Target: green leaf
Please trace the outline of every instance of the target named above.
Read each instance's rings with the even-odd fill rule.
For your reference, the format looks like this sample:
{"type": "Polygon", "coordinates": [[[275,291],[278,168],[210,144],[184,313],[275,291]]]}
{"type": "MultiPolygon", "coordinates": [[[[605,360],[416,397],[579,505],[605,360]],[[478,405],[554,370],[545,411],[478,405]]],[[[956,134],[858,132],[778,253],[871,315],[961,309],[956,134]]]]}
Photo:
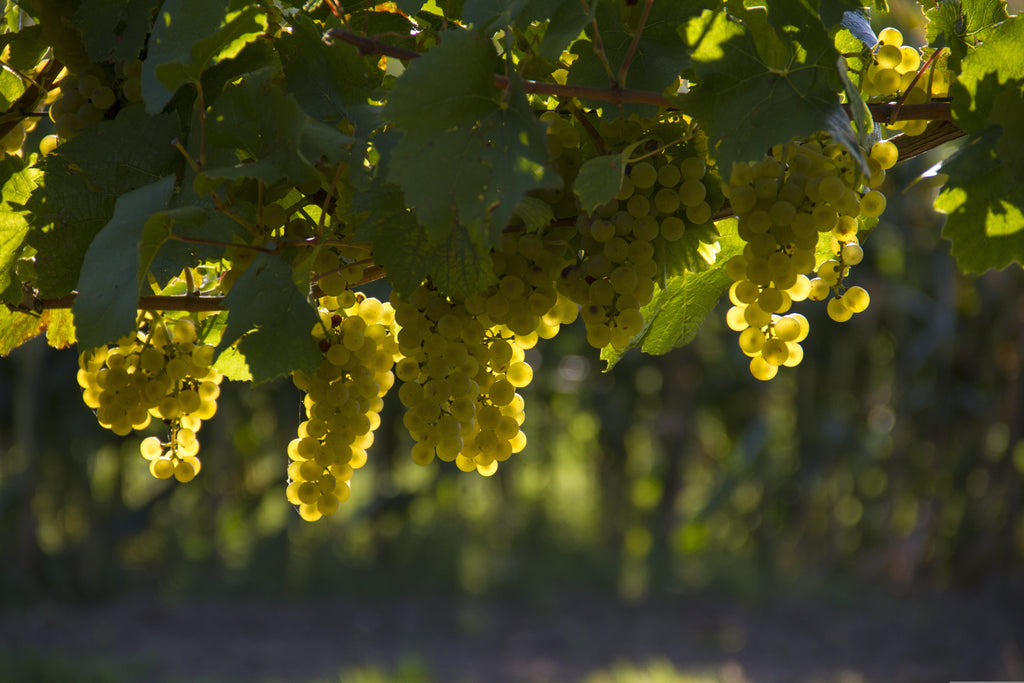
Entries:
{"type": "Polygon", "coordinates": [[[83,3],[75,13],[75,23],[81,32],[87,53],[93,62],[124,61],[138,58],[144,47],[156,10],[161,4],[159,0],[92,0],[87,4],[83,3]]]}
{"type": "Polygon", "coordinates": [[[1024,50],[1020,49],[1024,42],[1024,17],[1017,16],[997,26],[990,32],[985,42],[964,59],[961,73],[951,87],[953,121],[960,128],[968,132],[979,130],[989,125],[989,118],[994,109],[994,100],[1007,89],[1020,88],[1024,80],[1024,50]]]}
{"type": "Polygon", "coordinates": [[[5,63],[10,67],[24,73],[30,72],[39,65],[49,47],[42,35],[42,26],[36,25],[26,26],[16,33],[4,35],[2,44],[6,42],[5,55],[5,63]]]}
{"type": "Polygon", "coordinates": [[[293,281],[291,265],[279,256],[261,253],[233,285],[224,302],[230,312],[224,334],[217,347],[218,354],[240,339],[238,346],[252,375],[254,383],[261,383],[289,373],[297,369],[312,374],[318,366],[322,355],[311,334],[313,327],[320,319],[307,300],[306,293],[300,292],[293,281]]]}
{"type": "Polygon", "coordinates": [[[414,214],[406,208],[404,197],[397,186],[378,179],[369,189],[357,193],[353,199],[352,210],[354,214],[365,214],[366,218],[357,226],[355,237],[357,241],[371,244],[375,262],[383,267],[392,286],[398,293],[407,296],[428,276],[433,265],[430,252],[424,246],[430,241],[423,227],[419,225],[414,214]]]}
{"type": "Polygon", "coordinates": [[[63,296],[74,288],[85,252],[92,239],[111,218],[116,198],[124,193],[149,184],[170,173],[179,173],[184,161],[171,143],[178,133],[177,118],[169,115],[147,117],[141,105],[131,105],[121,110],[116,119],[89,126],[39,162],[38,168],[43,172],[27,205],[31,215],[28,242],[39,251],[36,257],[37,285],[42,297],[63,296]]]}
{"type": "MultiPolygon", "coordinates": [[[[941,235],[952,242],[951,251],[961,269],[967,272],[981,273],[991,268],[1001,269],[1013,262],[1024,264],[1024,172],[1019,154],[1014,163],[1009,163],[996,152],[1002,132],[1000,126],[993,126],[980,134],[975,134],[951,157],[943,163],[942,172],[948,175],[948,180],[935,202],[935,209],[949,214],[941,235]]],[[[1018,98],[1016,110],[1012,114],[1024,117],[1024,102],[1018,98]]]]}
{"type": "Polygon", "coordinates": [[[0,305],[0,357],[6,357],[11,351],[37,336],[45,329],[46,321],[42,316],[9,309],[7,306],[0,305]]]}
{"type": "Polygon", "coordinates": [[[952,89],[954,123],[969,133],[967,142],[941,165],[941,173],[947,176],[945,186],[935,202],[935,208],[949,214],[942,235],[952,242],[951,250],[961,268],[971,272],[982,272],[990,268],[1002,268],[1013,262],[1024,263],[1024,159],[1019,151],[1024,147],[1024,133],[1020,124],[1024,117],[1024,55],[1019,48],[1024,42],[1024,19],[1015,17],[992,28],[984,42],[973,50],[962,62],[963,71],[952,89]]]}
{"type": "Polygon", "coordinates": [[[945,0],[924,13],[928,21],[926,28],[926,37],[930,45],[934,45],[940,40],[950,49],[949,68],[956,72],[960,70],[961,60],[973,51],[978,44],[988,41],[989,30],[1008,18],[1005,0],[945,0]]]}
{"type": "Polygon", "coordinates": [[[411,62],[406,70],[397,80],[384,109],[384,117],[403,130],[414,130],[423,134],[438,133],[460,126],[471,126],[492,112],[497,106],[498,90],[494,84],[496,56],[490,40],[477,34],[462,30],[443,32],[441,42],[422,57],[411,62]]]}
{"type": "Polygon", "coordinates": [[[429,274],[434,285],[441,291],[447,294],[470,296],[482,290],[496,280],[490,263],[489,250],[472,240],[465,226],[457,225],[446,240],[431,242],[424,246],[424,251],[431,264],[429,274]]]}
{"type": "Polygon", "coordinates": [[[361,56],[354,46],[339,42],[332,45],[325,44],[316,25],[306,16],[298,16],[293,24],[291,33],[283,33],[276,43],[287,81],[286,91],[294,97],[305,112],[315,119],[332,123],[346,119],[352,122],[357,131],[365,133],[377,126],[376,108],[366,103],[375,89],[381,84],[381,73],[367,57],[361,56]]]}
{"type": "Polygon", "coordinates": [[[621,187],[628,154],[611,154],[590,159],[581,166],[573,186],[573,190],[580,200],[581,208],[588,213],[593,213],[596,208],[609,201],[615,197],[621,187]]]}
{"type": "Polygon", "coordinates": [[[687,97],[686,106],[707,128],[711,140],[717,144],[717,158],[726,178],[734,162],[760,159],[772,145],[786,142],[796,136],[828,131],[856,154],[857,140],[839,101],[838,93],[843,87],[837,68],[839,56],[816,11],[810,7],[807,0],[772,3],[770,12],[757,8],[743,11],[740,23],[732,19],[723,11],[705,14],[687,26],[688,41],[695,49],[692,56],[700,82],[687,97]]]}
{"type": "MultiPolygon", "coordinates": [[[[229,380],[235,381],[252,382],[252,376],[243,356],[234,345],[223,350],[217,357],[213,367],[229,380]]],[[[228,316],[228,311],[221,311],[204,319],[198,332],[198,338],[207,344],[218,345],[227,326],[228,316]]]]}
{"type": "Polygon", "coordinates": [[[634,338],[627,349],[616,351],[610,347],[603,348],[601,356],[607,362],[609,371],[629,348],[640,348],[645,354],[660,355],[687,344],[693,339],[702,323],[732,282],[723,267],[731,257],[742,252],[744,244],[736,234],[735,218],[719,222],[718,228],[724,233],[714,267],[699,273],[688,272],[668,279],[664,288],[657,288],[651,302],[641,309],[646,323],[643,329],[634,338]]]}
{"type": "Polygon", "coordinates": [[[165,0],[159,10],[147,47],[147,55],[143,65],[142,92],[147,111],[154,113],[162,110],[180,86],[189,82],[198,82],[204,70],[222,60],[232,58],[247,44],[258,38],[265,27],[265,15],[259,6],[249,6],[240,11],[232,11],[232,0],[209,0],[199,3],[188,0],[165,0]]]}
{"type": "Polygon", "coordinates": [[[7,112],[11,107],[24,93],[27,89],[27,85],[25,81],[17,75],[5,69],[0,69],[0,111],[7,112]]]}
{"type": "Polygon", "coordinates": [[[389,179],[401,186],[410,205],[425,228],[432,242],[450,249],[457,224],[463,228],[458,234],[464,234],[486,253],[487,248],[496,245],[520,198],[527,192],[550,184],[554,176],[545,167],[547,156],[545,125],[534,118],[520,83],[515,80],[505,103],[489,100],[489,112],[471,124],[444,131],[433,130],[431,126],[406,128],[403,136],[389,158],[389,179]]]}
{"type": "Polygon", "coordinates": [[[28,199],[35,185],[32,179],[33,172],[25,167],[21,158],[7,155],[0,162],[0,292],[11,290],[12,295],[4,299],[8,302],[14,304],[20,303],[21,292],[14,271],[17,259],[28,232],[28,224],[22,207],[28,199]]]}
{"type": "Polygon", "coordinates": [[[242,159],[241,163],[207,169],[204,174],[207,178],[220,179],[256,178],[269,185],[283,178],[296,185],[319,181],[320,174],[308,153],[328,153],[338,158],[342,149],[353,142],[353,138],[307,116],[296,101],[273,82],[273,70],[263,70],[227,87],[208,112],[207,140],[212,147],[230,151],[231,158],[242,159]]]}
{"type": "Polygon", "coordinates": [[[70,309],[51,309],[43,312],[42,316],[46,326],[46,336],[48,345],[53,348],[60,349],[66,348],[77,342],[73,315],[70,309]]]}
{"type": "Polygon", "coordinates": [[[166,208],[174,189],[175,177],[171,174],[156,182],[124,194],[117,199],[111,220],[96,236],[86,252],[77,287],[79,292],[72,307],[80,343],[86,348],[95,348],[130,333],[135,329],[139,295],[143,272],[139,269],[139,245],[142,240],[144,227],[152,215],[166,208]]]}
{"type": "MultiPolygon", "coordinates": [[[[650,6],[650,12],[631,59],[626,82],[620,86],[660,93],[674,85],[683,70],[690,66],[690,51],[678,28],[703,11],[719,3],[702,0],[675,0],[671,2],[656,2],[650,6]]],[[[644,3],[638,3],[624,13],[619,2],[604,2],[597,7],[595,14],[605,55],[612,70],[612,76],[616,78],[633,42],[636,28],[644,3]]],[[[570,68],[567,83],[571,85],[606,88],[611,85],[608,73],[591,40],[578,40],[571,49],[578,56],[570,68]]],[[[652,105],[626,104],[620,108],[624,115],[650,116],[656,109],[652,105]]],[[[606,116],[614,117],[617,110],[604,103],[593,102],[595,106],[604,106],[606,116]]]]}
{"type": "Polygon", "coordinates": [[[535,197],[529,196],[524,196],[520,200],[515,209],[515,215],[521,219],[525,227],[528,232],[535,232],[545,227],[555,220],[554,213],[550,203],[541,200],[535,197]]]}
{"type": "MultiPolygon", "coordinates": [[[[591,17],[584,5],[576,0],[561,0],[556,7],[549,12],[550,21],[546,30],[539,49],[539,54],[542,58],[554,61],[558,59],[567,46],[578,38],[591,17]]],[[[592,12],[599,1],[594,0],[590,3],[592,12]]]]}
{"type": "Polygon", "coordinates": [[[231,218],[218,210],[193,206],[186,206],[162,212],[156,215],[147,223],[140,249],[140,268],[151,272],[160,287],[165,286],[170,279],[179,275],[184,268],[193,267],[204,261],[216,261],[224,256],[225,247],[217,244],[207,244],[169,239],[173,236],[192,238],[230,244],[238,238],[245,239],[249,235],[231,218]]]}

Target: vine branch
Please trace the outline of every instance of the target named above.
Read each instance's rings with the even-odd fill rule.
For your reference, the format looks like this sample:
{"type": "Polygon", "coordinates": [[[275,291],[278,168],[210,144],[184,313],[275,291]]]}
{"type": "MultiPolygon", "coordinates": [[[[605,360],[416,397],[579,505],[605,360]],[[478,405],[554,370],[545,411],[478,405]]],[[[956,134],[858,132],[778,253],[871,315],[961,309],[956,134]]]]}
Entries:
{"type": "MultiPolygon", "coordinates": [[[[619,105],[626,103],[647,104],[672,109],[678,109],[685,96],[670,98],[660,93],[619,87],[604,88],[567,85],[528,80],[522,80],[523,86],[527,93],[596,100],[619,105]]],[[[921,104],[869,103],[868,107],[874,120],[881,123],[889,123],[901,120],[919,120],[952,121],[951,103],[947,101],[935,101],[921,104]]],[[[392,45],[345,30],[336,28],[327,31],[324,36],[326,42],[337,40],[351,44],[358,48],[361,54],[378,54],[405,60],[419,59],[422,53],[392,45]]],[[[502,75],[494,75],[495,86],[505,89],[511,86],[509,78],[502,75]]],[[[849,112],[849,105],[842,105],[849,112]]]]}

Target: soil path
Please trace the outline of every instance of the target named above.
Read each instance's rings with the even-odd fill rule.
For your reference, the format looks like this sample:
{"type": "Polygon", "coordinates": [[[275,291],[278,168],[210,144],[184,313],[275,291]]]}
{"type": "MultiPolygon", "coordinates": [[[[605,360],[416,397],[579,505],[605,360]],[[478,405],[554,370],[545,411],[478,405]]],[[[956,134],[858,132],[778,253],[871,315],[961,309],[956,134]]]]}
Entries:
{"type": "MultiPolygon", "coordinates": [[[[294,603],[262,600],[162,602],[143,598],[85,606],[50,605],[0,609],[0,647],[10,668],[11,654],[63,658],[71,662],[101,660],[124,670],[116,681],[288,682],[339,681],[357,667],[377,666],[394,673],[412,661],[438,683],[566,683],[600,679],[593,673],[628,664],[642,669],[660,660],[679,674],[694,674],[694,682],[759,683],[917,683],[1024,680],[1024,589],[1001,586],[942,595],[905,597],[864,596],[838,604],[791,600],[751,604],[715,598],[690,598],[629,605],[590,596],[563,596],[539,603],[418,598],[380,602],[333,601],[294,603]]],[[[0,669],[0,680],[11,681],[0,669]]]]}

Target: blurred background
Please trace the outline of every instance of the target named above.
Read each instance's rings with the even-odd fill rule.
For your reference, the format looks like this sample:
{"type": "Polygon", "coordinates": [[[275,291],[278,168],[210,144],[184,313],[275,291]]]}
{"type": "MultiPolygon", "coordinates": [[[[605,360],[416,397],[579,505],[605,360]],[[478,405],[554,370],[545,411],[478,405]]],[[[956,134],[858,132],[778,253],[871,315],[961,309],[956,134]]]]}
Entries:
{"type": "Polygon", "coordinates": [[[143,435],[119,438],[100,428],[81,400],[75,350],[53,351],[39,339],[0,361],[0,680],[651,681],[656,683],[971,680],[1024,679],[1024,489],[1024,274],[1019,267],[974,278],[958,274],[931,207],[934,190],[911,181],[936,161],[934,153],[906,162],[889,173],[889,206],[849,281],[869,289],[872,306],[847,324],[832,323],[821,305],[799,307],[812,323],[802,364],[766,384],[754,380],[719,307],[690,346],[658,358],[631,352],[608,374],[576,325],[529,352],[536,379],[525,391],[529,445],[489,478],[463,474],[449,464],[413,465],[395,393],[389,396],[369,462],[353,479],[353,495],[335,517],[312,524],[302,522],[284,498],[286,447],[301,417],[301,396],[288,379],[257,387],[225,383],[217,414],[201,431],[203,471],[187,486],[155,480],[137,450],[143,435]]]}

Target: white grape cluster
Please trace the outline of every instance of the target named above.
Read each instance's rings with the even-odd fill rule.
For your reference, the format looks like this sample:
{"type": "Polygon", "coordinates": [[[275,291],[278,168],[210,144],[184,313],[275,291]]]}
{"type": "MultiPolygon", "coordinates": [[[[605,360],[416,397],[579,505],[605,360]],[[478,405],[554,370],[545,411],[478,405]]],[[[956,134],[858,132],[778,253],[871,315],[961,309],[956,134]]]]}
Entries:
{"type": "Polygon", "coordinates": [[[490,256],[497,283],[478,293],[466,298],[463,303],[467,312],[487,327],[504,326],[521,340],[521,345],[533,346],[538,338],[550,339],[556,335],[562,325],[574,322],[579,312],[577,305],[557,291],[555,284],[562,270],[569,261],[566,255],[570,238],[576,231],[571,227],[546,227],[535,233],[522,230],[509,230],[503,233],[500,249],[492,250],[490,256]]]}
{"type": "MultiPolygon", "coordinates": [[[[861,90],[865,97],[874,101],[889,101],[900,97],[905,104],[918,104],[927,102],[936,97],[948,97],[949,80],[941,55],[922,73],[922,52],[915,47],[903,44],[903,35],[897,28],[887,27],[878,34],[878,42],[873,48],[871,61],[861,74],[861,90]]],[[[925,120],[908,120],[887,124],[887,129],[899,131],[909,135],[921,135],[929,122],[925,120]]],[[[929,48],[928,55],[933,51],[929,48]]]]}
{"type": "Polygon", "coordinates": [[[293,384],[306,394],[303,400],[306,418],[297,428],[297,438],[289,443],[287,451],[289,457],[287,497],[305,520],[312,521],[334,514],[341,503],[350,497],[353,472],[367,462],[367,450],[373,443],[375,430],[379,427],[384,394],[394,385],[393,365],[399,354],[395,331],[394,313],[389,304],[348,291],[340,304],[335,296],[321,299],[320,320],[312,332],[323,353],[320,365],[311,376],[297,370],[292,374],[293,384]]]}
{"type": "Polygon", "coordinates": [[[49,116],[56,126],[56,135],[45,137],[41,143],[41,151],[46,154],[56,146],[58,138],[67,139],[74,136],[81,128],[101,122],[122,97],[125,102],[140,102],[142,62],[136,59],[124,62],[117,62],[113,69],[97,64],[88,64],[78,73],[69,73],[59,82],[58,96],[49,108],[49,116]]]}
{"type": "Polygon", "coordinates": [[[147,315],[145,330],[120,340],[113,346],[88,350],[80,354],[78,381],[83,390],[83,402],[95,411],[99,424],[121,436],[147,428],[154,418],[165,421],[170,431],[170,439],[165,442],[154,436],[144,439],[139,447],[143,457],[150,462],[150,472],[157,478],[166,479],[172,476],[183,482],[191,480],[200,470],[198,433],[203,421],[213,417],[223,375],[211,367],[214,359],[214,346],[197,341],[195,322],[189,317],[167,322],[158,314],[147,315]]]}
{"type": "Polygon", "coordinates": [[[862,287],[846,288],[843,280],[850,268],[864,258],[858,237],[858,217],[877,218],[885,208],[885,196],[875,189],[884,180],[885,170],[895,164],[895,146],[888,142],[876,143],[870,154],[871,177],[863,178],[847,150],[826,138],[776,145],[771,156],[753,164],[737,163],[724,190],[738,219],[738,234],[746,243],[743,253],[730,259],[725,266],[733,282],[729,292],[733,307],[727,312],[727,325],[740,334],[740,349],[751,358],[750,371],[757,379],[768,380],[775,376],[780,366],[796,366],[804,356],[800,344],[809,331],[806,317],[789,311],[793,303],[806,299],[823,300],[834,294],[827,306],[830,317],[841,322],[866,309],[870,298],[862,287]],[[834,257],[818,263],[818,240],[827,239],[834,257]]]}
{"type": "Polygon", "coordinates": [[[532,381],[532,370],[525,360],[525,350],[536,342],[537,334],[519,335],[504,325],[485,326],[486,316],[475,316],[467,310],[464,301],[451,299],[424,283],[405,299],[393,293],[391,299],[400,328],[398,340],[402,357],[394,370],[403,383],[399,390],[399,399],[407,410],[402,420],[415,442],[411,455],[416,464],[426,465],[436,457],[444,461],[454,461],[459,469],[467,472],[475,470],[485,476],[494,475],[499,464],[525,447],[526,438],[519,428],[525,418],[523,397],[516,391],[532,381]]]}

